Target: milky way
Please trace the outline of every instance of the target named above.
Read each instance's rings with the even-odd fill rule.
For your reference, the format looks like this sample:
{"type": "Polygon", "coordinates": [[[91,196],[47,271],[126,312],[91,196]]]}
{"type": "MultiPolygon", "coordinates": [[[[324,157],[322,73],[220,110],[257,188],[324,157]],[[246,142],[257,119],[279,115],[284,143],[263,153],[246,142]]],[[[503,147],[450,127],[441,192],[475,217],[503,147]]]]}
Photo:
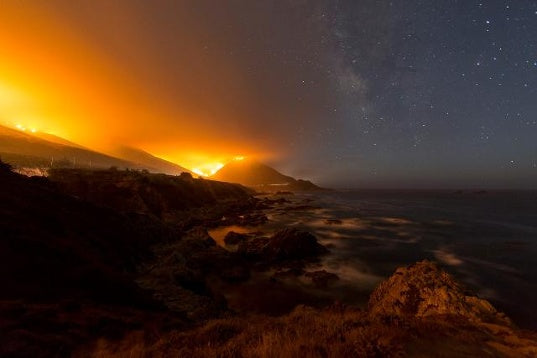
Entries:
{"type": "Polygon", "coordinates": [[[331,43],[331,63],[327,68],[334,81],[333,94],[338,100],[333,109],[332,124],[320,129],[319,142],[326,145],[330,166],[343,183],[354,177],[366,186],[451,187],[479,186],[490,187],[535,187],[537,180],[537,3],[530,1],[496,1],[488,2],[466,1],[360,1],[356,2],[339,2],[326,7],[322,15],[327,17],[327,41],[331,43]]]}

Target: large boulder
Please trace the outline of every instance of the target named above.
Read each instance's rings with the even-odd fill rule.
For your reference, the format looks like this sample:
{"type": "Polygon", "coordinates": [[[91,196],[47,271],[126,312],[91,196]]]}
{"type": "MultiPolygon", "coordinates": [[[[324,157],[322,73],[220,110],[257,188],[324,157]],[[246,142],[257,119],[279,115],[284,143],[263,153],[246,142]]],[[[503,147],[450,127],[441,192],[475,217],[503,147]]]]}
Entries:
{"type": "Polygon", "coordinates": [[[487,301],[466,293],[460,285],[447,273],[438,268],[436,264],[425,260],[407,267],[398,268],[390,278],[382,282],[370,296],[369,305],[369,311],[372,316],[383,317],[414,317],[419,318],[444,315],[462,317],[474,322],[489,322],[504,325],[511,325],[510,321],[504,314],[500,313],[487,301]]]}
{"type": "Polygon", "coordinates": [[[310,233],[293,228],[287,228],[275,233],[271,238],[258,238],[244,242],[240,244],[238,252],[244,254],[249,257],[259,259],[265,262],[278,262],[294,260],[300,260],[314,258],[325,253],[329,252],[323,245],[319,244],[316,238],[310,233]]]}
{"type": "Polygon", "coordinates": [[[247,258],[251,259],[262,260],[266,260],[266,257],[263,257],[265,251],[264,251],[268,244],[270,239],[266,237],[259,237],[253,239],[244,241],[239,244],[237,252],[247,258]]]}
{"type": "Polygon", "coordinates": [[[301,259],[318,256],[327,253],[328,251],[325,247],[318,243],[317,239],[311,233],[292,228],[287,228],[277,232],[273,237],[272,235],[264,251],[269,257],[273,257],[276,259],[301,259]]]}
{"type": "Polygon", "coordinates": [[[249,238],[249,234],[238,233],[234,231],[229,231],[224,238],[224,241],[225,245],[237,245],[245,241],[249,238]]]}

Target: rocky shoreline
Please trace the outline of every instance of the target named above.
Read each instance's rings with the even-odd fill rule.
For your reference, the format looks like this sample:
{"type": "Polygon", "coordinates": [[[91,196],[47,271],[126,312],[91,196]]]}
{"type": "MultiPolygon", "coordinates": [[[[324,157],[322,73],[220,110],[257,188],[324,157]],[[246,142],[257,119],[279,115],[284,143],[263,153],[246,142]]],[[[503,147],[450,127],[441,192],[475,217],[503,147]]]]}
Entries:
{"type": "Polygon", "coordinates": [[[102,340],[76,353],[82,357],[95,355],[116,356],[148,356],[152,357],[173,356],[206,357],[389,357],[413,356],[466,357],[472,356],[495,357],[535,357],[537,353],[537,333],[518,329],[504,314],[497,311],[486,301],[465,292],[454,279],[430,261],[422,261],[407,267],[400,268],[371,294],[368,308],[364,310],[335,303],[322,309],[299,306],[287,315],[272,317],[253,315],[242,315],[210,320],[190,330],[173,330],[152,341],[144,340],[145,333],[140,331],[132,332],[119,342],[102,340]]]}
{"type": "MultiPolygon", "coordinates": [[[[537,356],[537,338],[533,332],[521,331],[504,315],[496,311],[490,303],[469,294],[449,275],[428,261],[398,270],[371,294],[367,309],[335,303],[285,284],[290,280],[302,280],[319,293],[338,282],[339,276],[316,265],[322,257],[331,253],[311,233],[284,226],[269,234],[255,229],[268,222],[267,209],[283,215],[290,211],[315,209],[309,201],[296,201],[287,193],[255,198],[251,190],[238,185],[193,178],[187,174],[175,177],[131,171],[62,170],[51,174],[50,178],[27,178],[11,172],[6,165],[0,169],[2,209],[2,271],[7,286],[0,298],[2,356],[126,356],[320,356],[396,356],[411,352],[424,342],[433,349],[440,336],[454,344],[437,346],[444,356],[462,356],[477,352],[487,356],[537,356]],[[247,289],[260,290],[268,296],[266,305],[274,311],[271,318],[247,307],[256,296],[248,296],[247,289]],[[217,241],[208,233],[210,228],[248,227],[252,231],[242,232],[228,231],[217,241]],[[283,325],[295,333],[296,346],[281,335],[283,325]],[[297,300],[290,302],[285,295],[278,298],[278,292],[291,289],[297,300]],[[230,291],[241,298],[232,306],[230,291]],[[318,308],[307,308],[296,304],[314,305],[318,308]],[[272,342],[277,336],[285,345],[272,342]]],[[[326,225],[341,225],[337,219],[331,219],[326,225]]]]}

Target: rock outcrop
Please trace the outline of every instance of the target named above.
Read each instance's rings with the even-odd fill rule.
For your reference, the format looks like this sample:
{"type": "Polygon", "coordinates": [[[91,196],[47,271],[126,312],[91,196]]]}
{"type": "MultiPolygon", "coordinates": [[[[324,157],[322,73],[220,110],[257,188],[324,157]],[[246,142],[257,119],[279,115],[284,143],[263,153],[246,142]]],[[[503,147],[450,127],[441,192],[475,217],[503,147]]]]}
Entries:
{"type": "Polygon", "coordinates": [[[231,245],[237,245],[241,243],[246,241],[249,237],[249,235],[232,231],[229,231],[224,238],[224,242],[226,246],[231,245]]]}
{"type": "Polygon", "coordinates": [[[410,266],[398,268],[390,278],[380,284],[370,296],[369,305],[369,311],[372,316],[402,317],[409,316],[418,318],[443,315],[463,317],[473,322],[487,322],[505,325],[511,325],[510,321],[504,314],[500,313],[487,301],[466,293],[458,282],[453,279],[448,273],[439,269],[437,265],[428,261],[422,261],[410,266]]]}
{"type": "Polygon", "coordinates": [[[227,203],[236,202],[248,203],[251,199],[251,190],[236,184],[225,183],[199,179],[193,179],[189,176],[174,176],[159,174],[142,173],[137,171],[104,170],[62,169],[57,169],[49,171],[49,179],[58,185],[59,189],[65,193],[101,206],[105,206],[123,212],[134,212],[144,214],[150,214],[168,221],[175,221],[184,219],[184,212],[210,206],[218,219],[222,218],[222,213],[228,210],[227,203]],[[216,213],[218,207],[222,207],[221,213],[216,213]]]}
{"type": "Polygon", "coordinates": [[[315,258],[329,251],[323,245],[319,244],[315,236],[307,232],[298,230],[294,228],[286,228],[276,233],[270,238],[263,237],[243,242],[238,246],[238,252],[249,258],[259,260],[264,263],[277,263],[295,260],[301,260],[315,258]]]}
{"type": "MultiPolygon", "coordinates": [[[[147,344],[142,351],[147,356],[226,357],[230,356],[319,357],[480,357],[500,358],[537,357],[537,333],[520,330],[513,326],[487,302],[465,293],[453,279],[434,264],[424,261],[406,268],[400,268],[371,295],[370,310],[366,311],[337,303],[322,309],[299,306],[291,313],[277,317],[257,316],[235,317],[228,319],[214,320],[189,331],[177,331],[165,334],[153,344],[147,344]],[[491,320],[497,323],[486,323],[491,320]]],[[[119,345],[113,342],[109,351],[115,353],[123,346],[129,347],[130,340],[124,339],[127,344],[119,345]]],[[[319,277],[326,276],[323,271],[312,273],[319,277]]],[[[130,351],[126,348],[122,355],[126,356],[130,351]]],[[[135,352],[140,352],[138,345],[135,352]]]]}
{"type": "Polygon", "coordinates": [[[228,282],[236,282],[243,281],[249,278],[249,269],[233,254],[218,245],[203,227],[196,227],[183,235],[181,239],[168,243],[164,243],[153,248],[154,260],[145,264],[140,270],[137,282],[141,287],[152,292],[153,296],[157,301],[161,301],[169,310],[183,313],[186,317],[196,320],[213,318],[226,311],[227,307],[224,297],[211,287],[211,282],[219,281],[228,282]]]}

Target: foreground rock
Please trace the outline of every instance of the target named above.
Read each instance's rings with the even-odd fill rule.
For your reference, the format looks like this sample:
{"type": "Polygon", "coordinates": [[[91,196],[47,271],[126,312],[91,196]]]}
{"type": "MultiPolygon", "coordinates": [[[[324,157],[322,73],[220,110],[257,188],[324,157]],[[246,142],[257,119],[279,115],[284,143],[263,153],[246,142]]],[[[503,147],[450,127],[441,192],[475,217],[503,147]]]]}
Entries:
{"type": "Polygon", "coordinates": [[[134,352],[141,356],[237,357],[408,357],[537,357],[537,334],[519,330],[504,316],[496,311],[488,302],[464,293],[459,284],[434,264],[424,261],[408,267],[399,269],[371,295],[369,311],[366,311],[338,304],[322,309],[299,306],[290,314],[279,317],[253,316],[214,320],[192,330],[176,330],[161,336],[152,342],[135,335],[126,338],[122,344],[111,342],[107,345],[100,345],[92,354],[98,353],[103,356],[113,353],[119,356],[127,356],[134,352]],[[132,341],[139,343],[133,347],[132,341]]]}
{"type": "Polygon", "coordinates": [[[369,301],[369,311],[371,315],[376,316],[401,317],[410,316],[419,318],[431,316],[448,315],[462,317],[474,322],[488,322],[510,326],[511,322],[504,314],[500,313],[487,301],[466,293],[459,284],[447,273],[441,270],[434,264],[428,261],[422,261],[408,267],[399,268],[389,279],[383,282],[372,294],[369,301]]]}

